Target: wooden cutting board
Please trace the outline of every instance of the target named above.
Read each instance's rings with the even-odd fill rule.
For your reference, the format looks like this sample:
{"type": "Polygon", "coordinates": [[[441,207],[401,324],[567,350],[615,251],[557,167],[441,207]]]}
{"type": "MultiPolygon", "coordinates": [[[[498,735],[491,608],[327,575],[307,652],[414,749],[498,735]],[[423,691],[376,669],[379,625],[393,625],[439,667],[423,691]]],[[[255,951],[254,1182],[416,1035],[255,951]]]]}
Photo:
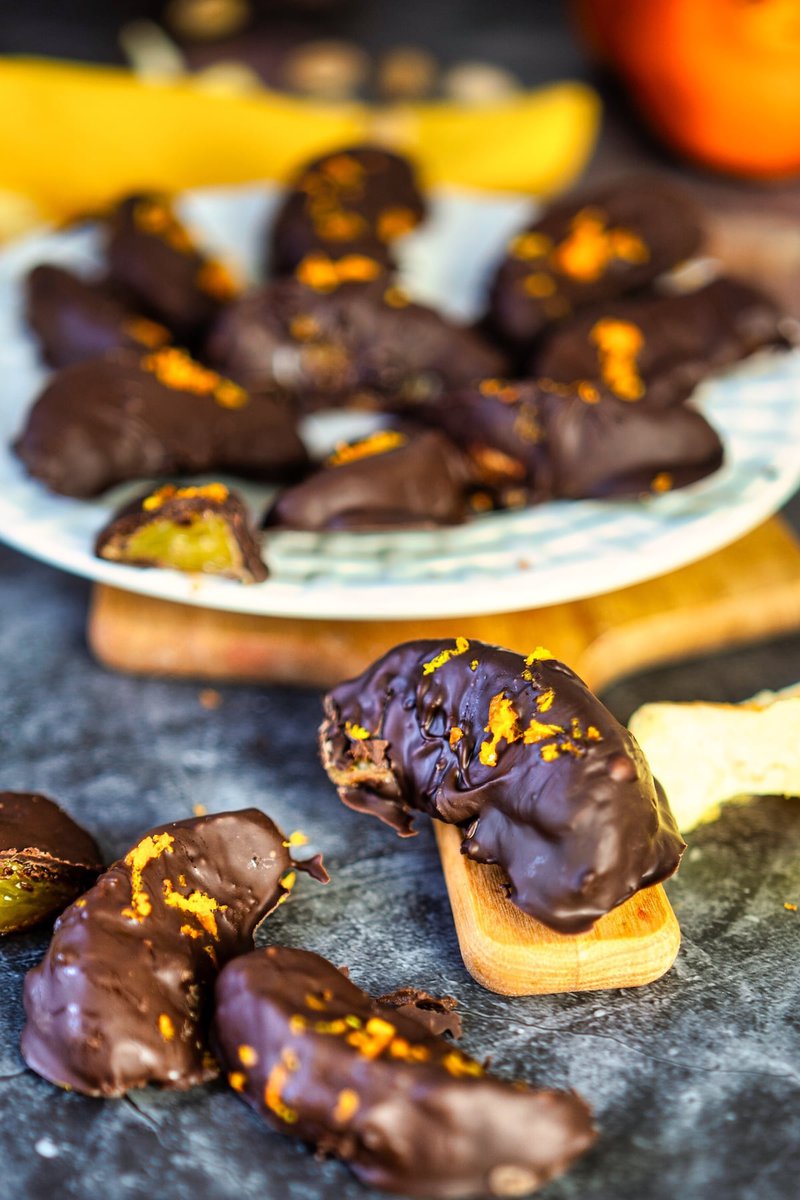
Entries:
{"type": "MultiPolygon", "coordinates": [[[[107,666],[120,671],[195,678],[206,682],[227,680],[327,686],[356,674],[393,645],[415,637],[452,638],[456,635],[500,644],[524,653],[541,643],[574,668],[595,691],[618,678],[657,663],[753,641],[800,628],[800,545],[780,518],[773,518],[738,542],[697,563],[642,584],[586,600],[521,612],[446,620],[360,622],[280,619],[219,612],[165,602],[101,586],[94,588],[87,637],[96,657],[107,666]]],[[[471,863],[461,855],[459,830],[436,823],[437,838],[464,962],[477,981],[492,990],[509,995],[636,986],[653,981],[670,968],[680,945],[679,926],[662,887],[648,888],[603,918],[588,935],[557,935],[518,910],[503,896],[501,872],[471,863]]]]}

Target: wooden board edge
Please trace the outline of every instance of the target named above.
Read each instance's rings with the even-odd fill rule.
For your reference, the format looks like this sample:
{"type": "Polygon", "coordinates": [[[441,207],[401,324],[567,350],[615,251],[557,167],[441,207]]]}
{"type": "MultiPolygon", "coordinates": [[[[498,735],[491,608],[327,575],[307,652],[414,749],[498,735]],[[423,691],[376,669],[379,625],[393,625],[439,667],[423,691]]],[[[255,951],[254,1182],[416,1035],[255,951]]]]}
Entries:
{"type": "Polygon", "coordinates": [[[497,891],[493,891],[486,874],[497,870],[474,864],[460,853],[461,833],[456,827],[435,822],[435,831],[463,961],[470,974],[485,988],[502,995],[526,995],[639,987],[663,977],[673,964],[680,946],[680,927],[662,885],[646,889],[601,919],[588,935],[560,935],[520,912],[497,891]]]}

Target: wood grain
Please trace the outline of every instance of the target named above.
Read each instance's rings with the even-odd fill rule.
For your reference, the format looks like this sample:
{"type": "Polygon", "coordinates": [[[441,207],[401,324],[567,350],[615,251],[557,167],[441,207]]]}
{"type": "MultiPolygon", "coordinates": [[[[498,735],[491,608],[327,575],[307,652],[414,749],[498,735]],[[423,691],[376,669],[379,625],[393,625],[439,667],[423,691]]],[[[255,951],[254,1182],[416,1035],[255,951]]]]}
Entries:
{"type": "Polygon", "coordinates": [[[515,907],[505,896],[502,887],[505,877],[500,869],[477,864],[460,854],[461,833],[457,827],[435,822],[435,830],[462,956],[471,975],[488,990],[507,995],[523,995],[642,986],[660,977],[672,966],[680,945],[680,927],[661,885],[646,889],[599,920],[588,934],[570,935],[556,933],[515,907]]]}

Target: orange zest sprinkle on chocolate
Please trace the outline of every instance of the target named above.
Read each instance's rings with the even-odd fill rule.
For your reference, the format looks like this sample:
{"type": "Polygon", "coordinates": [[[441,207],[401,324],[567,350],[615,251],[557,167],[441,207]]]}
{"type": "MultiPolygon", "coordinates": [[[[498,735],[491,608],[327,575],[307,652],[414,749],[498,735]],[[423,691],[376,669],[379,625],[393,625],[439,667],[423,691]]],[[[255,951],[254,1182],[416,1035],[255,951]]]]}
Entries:
{"type": "Polygon", "coordinates": [[[207,485],[178,488],[173,485],[165,485],[144,499],[141,507],[146,511],[156,511],[169,501],[187,499],[205,499],[215,503],[223,503],[229,498],[229,492],[226,486],[219,483],[212,483],[207,485]]]}
{"type": "Polygon", "coordinates": [[[464,737],[464,732],[462,728],[458,726],[453,726],[450,731],[449,736],[449,744],[451,749],[455,749],[458,744],[464,737]]]}
{"type": "Polygon", "coordinates": [[[250,1045],[244,1044],[238,1047],[238,1056],[239,1060],[243,1066],[250,1067],[256,1066],[259,1060],[257,1051],[250,1045]]]}
{"type": "Polygon", "coordinates": [[[345,1088],[339,1092],[333,1114],[333,1120],[338,1124],[343,1124],[347,1122],[355,1115],[360,1105],[360,1100],[358,1095],[353,1089],[345,1088]]]}
{"type": "Polygon", "coordinates": [[[632,402],[641,398],[645,392],[645,385],[638,371],[637,358],[645,342],[640,329],[634,323],[609,317],[599,320],[592,328],[589,335],[591,342],[597,347],[601,377],[608,387],[621,399],[632,402]]]}
{"type": "Polygon", "coordinates": [[[552,296],[558,287],[551,275],[542,271],[537,271],[523,277],[521,284],[522,289],[525,293],[533,298],[542,298],[552,296]]]}
{"type": "Polygon", "coordinates": [[[490,739],[485,740],[481,745],[479,753],[479,760],[483,766],[496,766],[498,758],[498,744],[503,739],[508,745],[518,740],[521,736],[518,721],[518,715],[511,700],[502,690],[490,699],[488,720],[484,731],[490,734],[490,739]]]}
{"type": "Polygon", "coordinates": [[[671,490],[674,483],[673,476],[668,472],[659,472],[653,479],[650,486],[652,491],[657,494],[661,494],[671,490]]]}
{"type": "Polygon", "coordinates": [[[591,404],[597,404],[600,400],[600,395],[596,387],[588,381],[584,380],[579,382],[577,386],[577,393],[579,397],[584,403],[591,404]]]}
{"type": "Polygon", "coordinates": [[[470,670],[474,672],[478,667],[479,663],[477,659],[473,659],[470,663],[470,670]]]}
{"type": "Polygon", "coordinates": [[[133,223],[140,232],[159,238],[177,252],[188,255],[195,251],[196,245],[185,226],[179,221],[166,199],[140,199],[135,205],[133,211],[133,223]]]}
{"type": "Polygon", "coordinates": [[[185,896],[174,890],[171,879],[164,879],[163,884],[164,900],[167,906],[189,914],[194,917],[205,932],[214,938],[218,938],[218,931],[215,914],[218,911],[225,911],[225,906],[220,906],[217,900],[203,892],[196,890],[185,896]]]}
{"type": "Polygon", "coordinates": [[[160,1013],[158,1020],[158,1025],[159,1031],[163,1039],[167,1041],[173,1040],[175,1033],[175,1028],[173,1022],[167,1013],[160,1013]]]}
{"type": "Polygon", "coordinates": [[[229,1085],[234,1091],[241,1092],[245,1089],[247,1082],[247,1076],[242,1072],[232,1072],[227,1075],[229,1085]]]}
{"type": "Polygon", "coordinates": [[[608,228],[606,215],[597,209],[587,208],[577,213],[572,219],[568,235],[551,253],[550,260],[556,268],[566,275],[581,282],[588,283],[600,279],[614,259],[632,263],[643,263],[649,259],[649,251],[640,237],[631,231],[621,227],[608,228]]]}
{"type": "Polygon", "coordinates": [[[228,302],[235,298],[241,290],[240,285],[227,265],[216,259],[208,259],[200,267],[195,278],[196,284],[201,290],[214,299],[223,302],[228,302]]]}
{"type": "Polygon", "coordinates": [[[326,466],[336,468],[367,458],[373,457],[399,448],[407,444],[408,440],[406,435],[394,430],[387,429],[376,431],[368,436],[353,443],[341,443],[325,461],[326,466]]]}
{"type": "Polygon", "coordinates": [[[555,657],[550,650],[543,646],[539,645],[525,658],[525,665],[530,667],[537,661],[547,661],[554,660],[555,657]]]}
{"type": "Polygon", "coordinates": [[[368,1059],[374,1059],[380,1056],[393,1040],[396,1030],[394,1025],[380,1017],[372,1017],[367,1022],[363,1030],[355,1030],[347,1035],[346,1039],[349,1044],[354,1046],[362,1056],[368,1059]]]}
{"type": "Polygon", "coordinates": [[[508,250],[512,257],[524,261],[530,261],[545,257],[553,247],[552,239],[547,235],[534,231],[528,231],[515,236],[508,245],[508,250]]]}
{"type": "Polygon", "coordinates": [[[288,840],[284,841],[283,845],[287,848],[304,846],[308,844],[309,840],[307,835],[303,832],[299,830],[294,830],[289,836],[288,840]]]}
{"type": "Polygon", "coordinates": [[[442,650],[432,659],[423,664],[423,675],[428,675],[445,665],[453,658],[463,654],[469,649],[470,645],[469,641],[464,637],[460,636],[456,637],[454,647],[442,650]]]}
{"type": "Polygon", "coordinates": [[[478,389],[482,395],[491,396],[497,399],[503,403],[510,404],[515,403],[519,398],[519,391],[504,380],[489,378],[481,381],[478,389]]]}
{"type": "Polygon", "coordinates": [[[452,1050],[442,1061],[442,1065],[453,1077],[481,1077],[484,1073],[484,1068],[477,1062],[467,1057],[457,1050],[452,1050]]]}
{"type": "Polygon", "coordinates": [[[289,331],[293,340],[301,342],[305,342],[310,341],[319,336],[320,332],[320,328],[318,323],[315,318],[308,314],[299,314],[290,320],[289,331]]]}
{"type": "Polygon", "coordinates": [[[136,316],[124,321],[122,325],[122,331],[133,340],[150,349],[158,349],[170,341],[171,334],[163,325],[143,317],[136,316]]]}
{"type": "Polygon", "coordinates": [[[410,298],[407,292],[401,287],[397,285],[391,285],[383,292],[383,300],[389,307],[396,308],[402,308],[407,307],[410,303],[410,298]]]}
{"type": "Polygon", "coordinates": [[[296,268],[295,275],[300,282],[315,291],[325,293],[335,290],[342,284],[368,282],[377,278],[382,270],[381,263],[364,255],[351,254],[335,260],[322,253],[313,253],[306,256],[296,268]]]}
{"type": "Polygon", "coordinates": [[[295,1123],[298,1119],[298,1112],[285,1104],[282,1098],[282,1091],[294,1068],[291,1063],[296,1063],[296,1057],[289,1051],[284,1050],[281,1061],[273,1066],[266,1082],[264,1092],[264,1102],[266,1106],[287,1124],[295,1123]]]}
{"type": "Polygon", "coordinates": [[[143,872],[148,865],[166,853],[171,853],[175,841],[170,833],[164,832],[155,836],[149,835],[140,841],[126,856],[124,862],[131,870],[131,906],[123,910],[123,915],[140,923],[152,913],[152,902],[149,894],[144,885],[143,872]]]}
{"type": "Polygon", "coordinates": [[[204,396],[212,395],[223,407],[236,408],[244,406],[249,398],[245,390],[238,385],[199,363],[183,351],[174,347],[166,347],[140,360],[140,367],[155,375],[159,382],[169,388],[204,396]]]}
{"type": "Polygon", "coordinates": [[[536,704],[537,710],[541,713],[547,712],[553,705],[555,698],[555,692],[553,688],[546,688],[536,698],[536,704]]]}
{"type": "Polygon", "coordinates": [[[553,724],[542,723],[532,718],[523,735],[523,740],[525,744],[538,744],[549,738],[556,736],[564,731],[563,727],[553,724]]]}
{"type": "Polygon", "coordinates": [[[389,243],[406,234],[415,228],[418,222],[416,216],[412,210],[406,207],[399,206],[383,209],[378,216],[376,230],[379,240],[385,243],[389,243]]]}
{"type": "Polygon", "coordinates": [[[345,733],[351,740],[362,741],[367,740],[373,736],[369,730],[362,726],[346,720],[345,725],[345,733]]]}

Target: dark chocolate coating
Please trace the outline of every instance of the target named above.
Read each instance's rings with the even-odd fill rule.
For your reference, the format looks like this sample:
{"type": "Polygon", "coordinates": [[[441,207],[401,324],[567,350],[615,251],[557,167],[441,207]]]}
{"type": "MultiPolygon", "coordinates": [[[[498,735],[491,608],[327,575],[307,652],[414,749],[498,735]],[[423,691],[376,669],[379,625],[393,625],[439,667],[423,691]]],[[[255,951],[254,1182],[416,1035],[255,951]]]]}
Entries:
{"type": "Polygon", "coordinates": [[[88,281],[59,266],[43,263],[32,270],[26,280],[27,321],[38,340],[43,358],[52,367],[59,368],[121,348],[142,351],[160,347],[170,340],[169,330],[141,316],[125,304],[112,288],[100,281],[88,281]]]}
{"type": "Polygon", "coordinates": [[[377,453],[331,466],[331,460],[305,480],[279,493],[266,519],[266,526],[306,530],[428,528],[462,522],[466,513],[466,488],[470,474],[465,458],[443,434],[430,430],[404,433],[389,430],[376,436],[403,439],[401,443],[377,453]]]}
{"type": "Polygon", "coordinates": [[[224,470],[270,479],[289,478],[305,466],[308,455],[298,435],[295,416],[284,402],[270,395],[247,396],[236,385],[217,377],[176,350],[167,349],[145,357],[123,351],[68,367],[56,373],[34,404],[14,448],[30,473],[55,492],[78,497],[91,497],[120,482],[153,476],[224,470]],[[156,360],[175,365],[178,387],[161,382],[152,363],[156,360]],[[202,390],[188,390],[198,378],[202,390]]]}
{"type": "Polygon", "coordinates": [[[382,1008],[387,1008],[411,1017],[421,1023],[428,1032],[437,1036],[447,1033],[454,1039],[460,1038],[463,1030],[460,1014],[456,1011],[458,1002],[452,996],[435,997],[423,989],[406,986],[375,998],[375,1002],[382,1008]]]}
{"type": "Polygon", "coordinates": [[[91,889],[59,918],[45,960],[26,975],[24,997],[27,1020],[20,1043],[25,1062],[45,1079],[90,1095],[118,1096],[149,1083],[180,1090],[213,1078],[217,1069],[207,1047],[211,987],[221,965],[252,947],[253,932],[288,892],[293,864],[284,835],[264,813],[248,809],[176,822],[148,831],[124,858],[112,865],[91,889]]]}
{"type": "Polygon", "coordinates": [[[220,369],[253,390],[278,385],[293,394],[308,408],[355,404],[365,407],[413,407],[451,389],[504,370],[505,357],[472,330],[451,322],[427,306],[408,302],[384,275],[368,283],[344,283],[328,291],[317,290],[292,277],[248,293],[231,305],[218,321],[208,346],[208,358],[220,369]]]}
{"type": "Polygon", "coordinates": [[[560,933],[587,931],[597,919],[642,888],[655,884],[676,871],[684,847],[670,809],[635,740],[569,668],[541,649],[527,658],[497,647],[458,638],[456,644],[433,641],[410,642],[396,647],[355,679],[338,685],[326,697],[320,743],[323,762],[345,805],[377,816],[403,835],[410,835],[415,810],[464,829],[462,852],[478,862],[499,864],[510,880],[509,896],[518,907],[560,933]]]}
{"type": "Polygon", "coordinates": [[[531,359],[532,374],[559,382],[576,383],[581,380],[601,380],[623,399],[662,408],[683,402],[697,385],[716,371],[765,347],[786,344],[780,331],[781,314],[769,297],[747,284],[723,276],[689,294],[641,295],[592,308],[554,329],[531,359]],[[624,361],[606,356],[601,349],[603,324],[615,322],[631,327],[636,353],[624,355],[624,361]]]}
{"type": "Polygon", "coordinates": [[[124,198],[109,215],[107,225],[106,256],[111,279],[128,290],[146,313],[165,323],[180,341],[194,346],[205,334],[212,321],[237,290],[223,265],[201,250],[175,214],[171,198],[161,193],[141,193],[124,198]]]}
{"type": "Polygon", "coordinates": [[[0,796],[0,936],[34,926],[63,910],[74,898],[91,885],[103,866],[99,851],[93,839],[56,804],[44,796],[34,794],[3,792],[0,796]]]}
{"type": "Polygon", "coordinates": [[[270,228],[268,265],[274,275],[290,274],[309,253],[321,251],[335,257],[352,253],[366,254],[387,264],[392,262],[391,246],[399,234],[409,231],[424,218],[426,206],[417,184],[411,163],[406,159],[379,147],[365,145],[346,148],[318,157],[303,167],[270,228]]]}
{"type": "Polygon", "coordinates": [[[456,393],[431,408],[430,417],[469,454],[476,478],[503,503],[624,496],[663,491],[691,484],[720,468],[724,448],[716,432],[700,413],[684,405],[660,411],[643,403],[625,403],[600,385],[563,387],[533,380],[513,381],[487,380],[477,387],[456,393]]]}
{"type": "Polygon", "coordinates": [[[0,858],[22,856],[46,859],[84,869],[89,875],[98,873],[103,865],[99,850],[93,838],[52,800],[39,794],[0,792],[0,858]]]}
{"type": "MultiPolygon", "coordinates": [[[[223,518],[240,556],[240,564],[232,569],[232,577],[246,583],[260,582],[267,578],[268,572],[261,556],[260,547],[246,507],[240,496],[218,483],[198,488],[170,489],[176,494],[165,496],[157,508],[148,507],[164,489],[155,492],[149,491],[122,508],[98,534],[95,545],[95,553],[98,557],[142,567],[172,567],[173,563],[128,557],[126,549],[129,538],[154,521],[167,522],[180,528],[211,517],[223,518]]],[[[209,567],[209,573],[222,573],[209,567]]]]}
{"type": "Polygon", "coordinates": [[[576,1093],[534,1089],[487,1076],[482,1066],[405,1014],[380,1005],[323,958],[303,950],[272,946],[235,960],[222,971],[217,982],[213,1040],[232,1086],[273,1128],[315,1145],[320,1152],[342,1158],[361,1182],[380,1189],[433,1198],[525,1195],[565,1170],[596,1138],[589,1108],[576,1093]]]}
{"type": "Polygon", "coordinates": [[[703,239],[701,212],[688,195],[659,178],[643,176],[620,180],[557,202],[512,240],[492,283],[489,301],[489,319],[497,334],[514,345],[528,344],[550,324],[589,304],[595,304],[641,288],[663,272],[699,252],[703,239]]]}

